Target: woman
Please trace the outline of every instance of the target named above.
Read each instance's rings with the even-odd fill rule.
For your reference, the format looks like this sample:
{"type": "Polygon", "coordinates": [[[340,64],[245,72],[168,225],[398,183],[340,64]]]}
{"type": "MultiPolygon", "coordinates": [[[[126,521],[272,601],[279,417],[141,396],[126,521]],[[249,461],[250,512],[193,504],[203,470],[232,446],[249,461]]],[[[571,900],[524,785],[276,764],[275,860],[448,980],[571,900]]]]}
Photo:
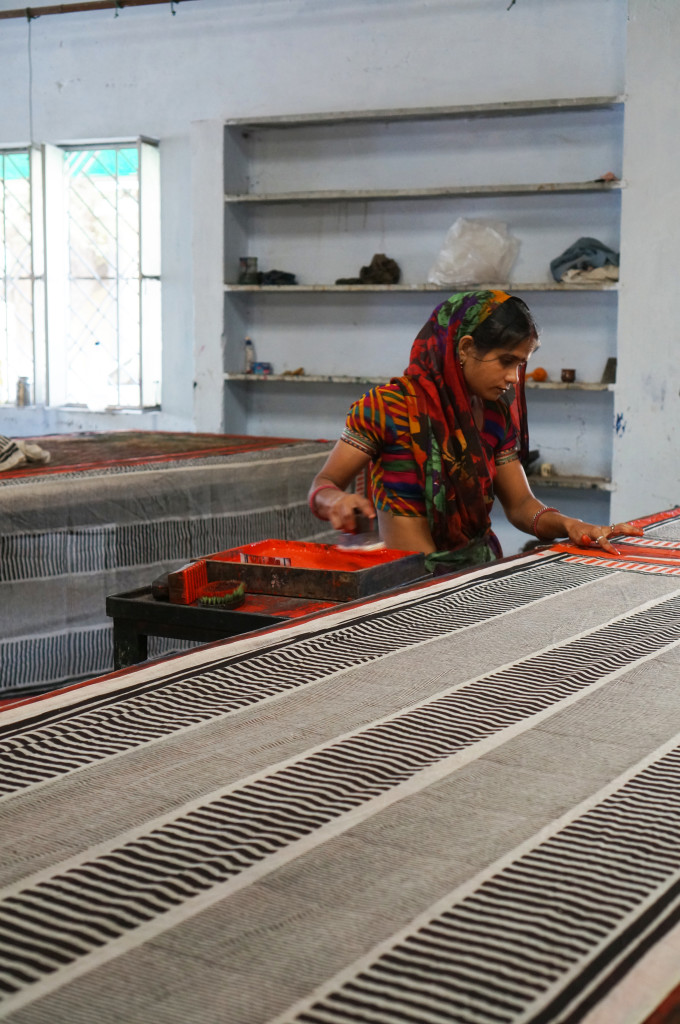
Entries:
{"type": "Polygon", "coordinates": [[[532,493],[520,460],[528,448],[524,386],[525,365],[539,344],[537,327],[524,301],[501,291],[459,292],[437,307],[415,340],[405,375],[370,391],[351,407],[343,434],[310,487],[309,501],[312,512],[336,529],[349,532],[356,529],[357,515],[377,517],[381,538],[390,549],[423,551],[429,571],[450,571],[490,560],[503,554],[489,521],[495,495],[499,497],[508,520],[517,528],[546,541],[566,536],[576,544],[598,543],[604,550],[615,552],[608,538],[615,534],[641,534],[640,530],[627,524],[599,526],[561,514],[557,509],[544,506],[532,493]],[[344,490],[370,461],[373,500],[344,490]]]}

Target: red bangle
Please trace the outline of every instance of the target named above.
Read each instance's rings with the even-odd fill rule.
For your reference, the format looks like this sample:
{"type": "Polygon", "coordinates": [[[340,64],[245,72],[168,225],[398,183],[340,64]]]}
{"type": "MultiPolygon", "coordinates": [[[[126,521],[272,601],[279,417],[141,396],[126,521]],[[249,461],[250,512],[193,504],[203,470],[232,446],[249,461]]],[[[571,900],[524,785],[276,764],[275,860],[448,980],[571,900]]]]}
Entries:
{"type": "Polygon", "coordinates": [[[535,513],[533,518],[532,525],[532,531],[538,540],[542,539],[538,533],[537,527],[539,519],[544,513],[552,511],[559,513],[558,509],[554,507],[546,507],[544,506],[535,513]]]}
{"type": "Polygon", "coordinates": [[[320,485],[313,490],[309,497],[309,506],[310,510],[314,516],[320,519],[324,518],[317,512],[315,505],[315,500],[318,493],[324,489],[330,489],[341,490],[335,485],[330,484],[328,485],[320,485]]]}

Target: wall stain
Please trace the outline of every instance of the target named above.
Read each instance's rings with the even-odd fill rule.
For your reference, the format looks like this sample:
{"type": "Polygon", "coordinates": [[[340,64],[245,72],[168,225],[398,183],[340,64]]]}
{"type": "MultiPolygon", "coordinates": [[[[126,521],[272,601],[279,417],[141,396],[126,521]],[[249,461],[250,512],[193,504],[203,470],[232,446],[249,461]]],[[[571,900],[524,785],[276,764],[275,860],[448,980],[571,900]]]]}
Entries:
{"type": "Polygon", "coordinates": [[[617,436],[621,437],[625,433],[627,424],[623,415],[620,413],[616,415],[615,426],[615,432],[617,436]]]}

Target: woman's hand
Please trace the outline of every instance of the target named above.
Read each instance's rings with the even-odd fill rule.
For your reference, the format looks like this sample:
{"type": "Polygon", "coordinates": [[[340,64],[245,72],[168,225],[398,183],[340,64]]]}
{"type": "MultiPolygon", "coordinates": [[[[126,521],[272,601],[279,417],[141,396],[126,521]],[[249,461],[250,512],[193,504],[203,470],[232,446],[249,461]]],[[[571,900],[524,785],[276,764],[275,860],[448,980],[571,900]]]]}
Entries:
{"type": "Polygon", "coordinates": [[[578,519],[570,519],[565,516],[565,523],[568,532],[568,536],[572,543],[584,547],[596,546],[602,550],[615,554],[619,553],[611,539],[620,536],[643,536],[643,530],[627,522],[603,526],[586,523],[578,519]]]}
{"type": "Polygon", "coordinates": [[[316,495],[314,504],[318,514],[329,522],[334,529],[344,532],[354,532],[358,529],[357,516],[363,516],[372,520],[377,516],[373,505],[366,497],[353,493],[349,493],[330,486],[324,486],[316,495]]]}
{"type": "Polygon", "coordinates": [[[356,532],[358,514],[373,519],[377,516],[372,502],[364,496],[345,490],[365,468],[369,462],[369,456],[342,441],[338,441],[328,457],[322,469],[315,477],[310,488],[309,496],[310,510],[321,519],[326,520],[337,530],[345,532],[356,532]]]}

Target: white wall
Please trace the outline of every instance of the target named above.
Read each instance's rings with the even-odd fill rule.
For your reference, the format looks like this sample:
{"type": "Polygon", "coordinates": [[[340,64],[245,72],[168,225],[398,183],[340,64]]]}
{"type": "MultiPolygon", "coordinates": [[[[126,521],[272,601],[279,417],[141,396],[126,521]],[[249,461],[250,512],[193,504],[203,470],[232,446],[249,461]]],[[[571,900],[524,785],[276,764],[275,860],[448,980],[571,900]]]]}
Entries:
{"type": "MultiPolygon", "coordinates": [[[[194,426],[194,353],[193,348],[191,122],[280,113],[428,105],[615,93],[622,90],[626,0],[519,0],[508,10],[508,0],[220,0],[193,0],[178,4],[173,17],[169,5],[123,9],[116,18],[112,11],[43,16],[30,22],[34,139],[51,142],[145,135],[161,139],[164,303],[164,362],[163,411],[151,426],[167,430],[194,426]]],[[[29,141],[28,22],[22,19],[0,21],[0,144],[29,141]]],[[[109,424],[98,417],[0,409],[0,432],[27,434],[51,429],[74,430],[109,424]]],[[[140,417],[113,418],[121,429],[139,424],[140,417]]],[[[0,10],[17,9],[16,0],[0,0],[0,10]]],[[[218,423],[221,411],[211,409],[206,421],[218,423]]],[[[209,217],[220,217],[211,194],[209,217]]]]}

